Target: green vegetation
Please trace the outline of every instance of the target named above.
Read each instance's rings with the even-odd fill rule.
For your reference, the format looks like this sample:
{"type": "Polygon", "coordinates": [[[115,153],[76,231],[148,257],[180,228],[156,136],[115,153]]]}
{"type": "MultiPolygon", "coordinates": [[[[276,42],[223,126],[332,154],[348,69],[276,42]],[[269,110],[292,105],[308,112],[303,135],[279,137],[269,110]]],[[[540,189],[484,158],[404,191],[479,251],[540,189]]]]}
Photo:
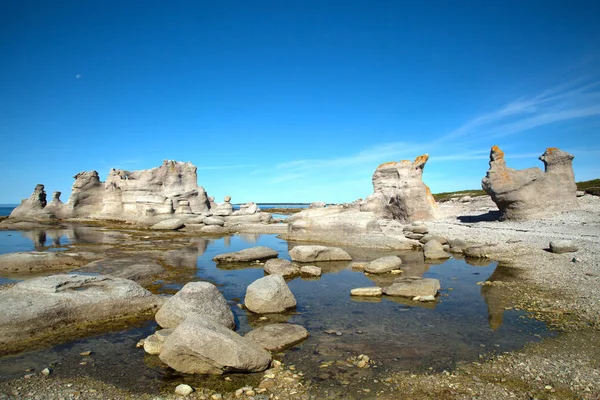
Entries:
{"type": "Polygon", "coordinates": [[[589,188],[596,187],[600,187],[600,179],[596,179],[592,180],[580,182],[577,182],[577,190],[583,191],[589,188]]]}

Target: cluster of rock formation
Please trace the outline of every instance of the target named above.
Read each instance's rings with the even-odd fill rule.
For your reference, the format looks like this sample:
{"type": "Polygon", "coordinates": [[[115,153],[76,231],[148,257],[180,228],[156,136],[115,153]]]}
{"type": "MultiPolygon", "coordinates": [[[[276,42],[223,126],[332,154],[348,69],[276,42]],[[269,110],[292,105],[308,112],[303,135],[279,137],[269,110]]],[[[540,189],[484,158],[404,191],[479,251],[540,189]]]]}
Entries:
{"type": "Polygon", "coordinates": [[[420,155],[413,161],[405,160],[398,162],[391,162],[380,165],[375,171],[372,178],[374,192],[364,200],[359,200],[349,204],[325,207],[325,203],[313,203],[310,208],[288,218],[288,237],[297,240],[318,240],[331,243],[342,242],[349,242],[385,248],[398,249],[410,248],[405,241],[383,236],[381,226],[390,221],[405,222],[432,219],[437,205],[429,189],[422,181],[423,170],[429,155],[420,155]]]}
{"type": "MultiPolygon", "coordinates": [[[[81,172],[74,176],[75,180],[69,200],[64,204],[60,199],[61,192],[54,192],[52,199],[48,204],[44,185],[38,184],[30,197],[24,200],[11,214],[11,218],[27,220],[36,219],[50,219],[89,218],[153,224],[160,221],[174,218],[187,219],[199,216],[206,217],[215,216],[220,218],[230,216],[253,215],[261,211],[255,203],[248,203],[235,212],[228,195],[223,204],[217,204],[208,197],[203,187],[197,185],[197,168],[190,163],[165,160],[160,167],[145,170],[131,171],[111,169],[105,182],[101,182],[97,171],[81,172]]],[[[222,220],[216,225],[224,225],[222,220]]]]}
{"type": "Polygon", "coordinates": [[[573,155],[555,148],[547,148],[543,155],[538,158],[546,165],[544,173],[537,167],[520,170],[515,170],[506,166],[503,151],[496,146],[492,146],[490,153],[489,169],[482,181],[482,187],[491,197],[498,207],[501,213],[501,219],[525,219],[554,212],[567,211],[577,208],[576,194],[577,190],[572,165],[573,155]]]}

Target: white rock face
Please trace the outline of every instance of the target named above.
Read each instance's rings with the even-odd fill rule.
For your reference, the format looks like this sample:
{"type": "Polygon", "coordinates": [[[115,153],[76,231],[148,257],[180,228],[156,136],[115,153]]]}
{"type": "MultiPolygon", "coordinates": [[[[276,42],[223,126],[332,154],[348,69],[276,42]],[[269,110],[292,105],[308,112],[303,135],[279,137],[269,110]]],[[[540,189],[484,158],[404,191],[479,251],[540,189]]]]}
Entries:
{"type": "Polygon", "coordinates": [[[164,328],[176,328],[189,314],[199,314],[210,320],[220,324],[230,329],[235,329],[235,324],[234,317],[224,297],[214,285],[208,282],[189,282],[182,289],[173,296],[168,299],[156,314],[155,318],[158,324],[164,328]]]}
{"type": "Polygon", "coordinates": [[[197,314],[191,314],[165,339],[159,358],[172,368],[183,373],[198,374],[221,374],[225,372],[259,372],[265,370],[270,365],[271,359],[270,353],[257,343],[243,337],[223,326],[197,314]]]}
{"type": "Polygon", "coordinates": [[[251,311],[257,313],[279,313],[296,306],[296,300],[285,281],[282,275],[273,274],[259,279],[248,286],[245,298],[245,306],[251,311]]]}

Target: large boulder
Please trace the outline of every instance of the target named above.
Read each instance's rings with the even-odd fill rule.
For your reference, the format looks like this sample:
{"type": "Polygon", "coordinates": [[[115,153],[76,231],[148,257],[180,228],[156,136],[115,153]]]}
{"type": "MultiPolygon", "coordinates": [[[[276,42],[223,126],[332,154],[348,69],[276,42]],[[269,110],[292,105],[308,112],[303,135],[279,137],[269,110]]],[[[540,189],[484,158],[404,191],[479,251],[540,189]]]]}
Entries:
{"type": "Polygon", "coordinates": [[[373,212],[384,218],[403,221],[426,220],[433,218],[436,203],[429,189],[422,181],[423,170],[429,156],[425,154],[417,157],[414,161],[405,160],[398,162],[390,162],[380,165],[374,173],[372,178],[374,193],[367,197],[360,205],[360,210],[373,212]]]}
{"type": "Polygon", "coordinates": [[[296,306],[296,300],[285,281],[282,275],[274,274],[258,279],[248,286],[245,297],[245,306],[251,311],[255,313],[279,313],[296,306]]]}
{"type": "Polygon", "coordinates": [[[234,317],[224,297],[214,285],[208,282],[189,282],[182,289],[173,296],[168,299],[158,311],[155,316],[157,323],[164,328],[176,328],[189,314],[199,314],[210,320],[220,324],[230,329],[235,329],[235,324],[234,317]]]}
{"type": "Polygon", "coordinates": [[[289,254],[292,260],[298,262],[335,261],[351,261],[352,257],[347,252],[340,248],[314,245],[303,246],[296,246],[289,251],[289,254]]]}
{"type": "Polygon", "coordinates": [[[159,357],[166,364],[177,371],[190,374],[222,374],[226,372],[260,372],[268,368],[271,362],[271,354],[257,343],[241,336],[222,325],[214,322],[202,315],[192,314],[185,319],[164,341],[159,357]]]}
{"type": "Polygon", "coordinates": [[[9,217],[17,219],[47,219],[54,216],[44,211],[47,204],[47,199],[43,184],[38,184],[29,198],[23,199],[20,205],[13,209],[9,217]]]}
{"type": "Polygon", "coordinates": [[[402,260],[396,256],[385,256],[372,261],[365,266],[364,271],[368,273],[377,274],[387,273],[400,268],[402,264],[402,260]]]}
{"type": "Polygon", "coordinates": [[[264,260],[278,257],[278,252],[270,248],[261,246],[254,247],[235,252],[226,253],[218,255],[213,258],[213,261],[220,263],[247,262],[258,260],[264,260]]]}
{"type": "Polygon", "coordinates": [[[163,302],[162,298],[154,295],[133,281],[113,277],[70,274],[61,274],[26,280],[6,290],[0,292],[0,301],[2,308],[0,315],[0,349],[21,349],[43,338],[57,337],[67,339],[67,331],[75,335],[76,330],[97,326],[107,321],[136,317],[157,309],[163,302]]]}
{"type": "Polygon", "coordinates": [[[295,238],[307,240],[316,240],[330,243],[340,239],[347,240],[357,235],[363,235],[381,232],[381,229],[378,223],[378,217],[375,213],[369,212],[362,212],[341,206],[332,206],[324,208],[313,208],[304,210],[287,218],[288,228],[288,234],[291,238],[295,238]]]}
{"type": "Polygon", "coordinates": [[[284,277],[292,277],[300,274],[300,268],[288,260],[284,259],[274,258],[266,261],[264,267],[264,271],[268,274],[278,274],[284,277]]]}
{"type": "Polygon", "coordinates": [[[233,212],[231,215],[236,216],[247,215],[251,215],[261,211],[257,204],[253,202],[248,202],[248,203],[240,205],[240,209],[233,212]]]}
{"type": "Polygon", "coordinates": [[[167,219],[159,222],[151,226],[151,229],[156,230],[177,230],[183,228],[185,225],[184,221],[180,219],[176,218],[170,218],[172,219],[167,219]]]}
{"type": "Polygon", "coordinates": [[[555,148],[548,148],[539,159],[545,164],[545,173],[536,167],[522,170],[515,170],[506,166],[504,154],[500,148],[493,146],[490,152],[489,170],[482,181],[482,188],[489,194],[500,210],[501,219],[520,220],[558,212],[572,210],[578,207],[576,194],[577,190],[572,167],[573,155],[555,148]]]}
{"type": "Polygon", "coordinates": [[[308,338],[309,334],[305,328],[299,325],[284,323],[275,323],[258,328],[251,331],[245,335],[245,338],[252,340],[258,343],[267,350],[274,352],[280,351],[290,347],[308,338]]]}
{"type": "Polygon", "coordinates": [[[383,288],[383,293],[390,296],[397,296],[413,298],[418,296],[420,297],[435,296],[440,288],[440,284],[439,280],[432,278],[408,277],[395,279],[392,285],[383,288]]]}

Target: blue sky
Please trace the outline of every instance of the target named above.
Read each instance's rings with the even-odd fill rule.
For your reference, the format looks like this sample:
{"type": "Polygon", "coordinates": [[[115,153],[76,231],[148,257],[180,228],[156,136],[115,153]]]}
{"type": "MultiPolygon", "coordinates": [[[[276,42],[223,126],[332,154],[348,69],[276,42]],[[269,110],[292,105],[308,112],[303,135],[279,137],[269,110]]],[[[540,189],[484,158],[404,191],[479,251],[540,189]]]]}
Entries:
{"type": "Polygon", "coordinates": [[[0,203],[15,203],[30,195],[36,183],[44,183],[49,194],[60,189],[66,202],[75,173],[96,169],[103,180],[111,167],[133,170],[159,166],[164,158],[192,162],[198,166],[198,182],[219,201],[230,194],[233,202],[352,201],[372,193],[371,174],[380,163],[430,154],[423,178],[433,192],[477,188],[486,171],[490,146],[497,144],[506,151],[509,167],[544,166],[536,159],[549,146],[573,152],[577,180],[600,178],[600,30],[598,1],[245,1],[21,1],[0,2],[0,203]]]}

